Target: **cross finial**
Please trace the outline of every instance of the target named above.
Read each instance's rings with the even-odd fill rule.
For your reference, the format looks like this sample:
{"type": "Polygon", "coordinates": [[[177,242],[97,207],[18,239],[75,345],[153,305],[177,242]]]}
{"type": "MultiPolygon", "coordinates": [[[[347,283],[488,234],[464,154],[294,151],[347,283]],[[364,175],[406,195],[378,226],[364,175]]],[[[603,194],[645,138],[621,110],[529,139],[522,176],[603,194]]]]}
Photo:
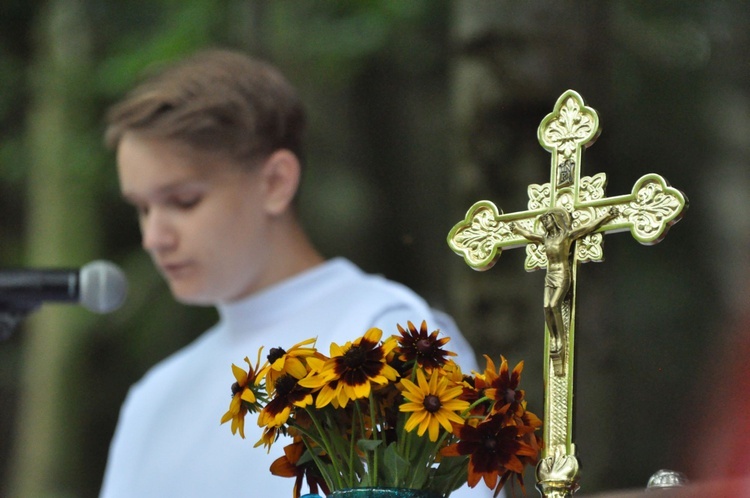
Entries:
{"type": "Polygon", "coordinates": [[[526,246],[525,267],[528,271],[546,269],[544,300],[545,332],[545,403],[544,450],[537,471],[538,487],[545,497],[571,496],[578,486],[578,467],[572,435],[572,414],[576,274],[580,263],[603,260],[603,233],[629,231],[641,244],[655,244],[663,238],[671,225],[679,221],[688,203],[683,193],[669,186],[666,180],[657,174],[647,174],[636,182],[630,194],[605,198],[606,174],[581,177],[583,149],[593,144],[599,133],[599,119],[595,110],[586,106],[578,92],[569,89],[559,97],[552,112],[543,119],[538,129],[538,141],[551,155],[550,182],[542,184],[533,184],[528,187],[528,210],[504,214],[490,201],[479,201],[470,208],[464,220],[455,225],[448,235],[448,244],[473,269],[486,270],[492,267],[504,249],[526,246]]]}

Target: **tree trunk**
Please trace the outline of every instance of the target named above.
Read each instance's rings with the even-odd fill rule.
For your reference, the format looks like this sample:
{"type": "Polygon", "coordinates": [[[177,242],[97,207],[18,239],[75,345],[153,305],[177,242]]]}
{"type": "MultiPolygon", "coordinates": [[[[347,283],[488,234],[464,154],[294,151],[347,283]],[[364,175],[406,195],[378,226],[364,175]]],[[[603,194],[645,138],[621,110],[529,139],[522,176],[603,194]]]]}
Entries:
{"type": "MultiPolygon", "coordinates": [[[[84,3],[80,0],[48,1],[36,27],[36,54],[30,76],[33,90],[31,109],[28,116],[27,141],[31,159],[28,179],[27,264],[33,267],[78,267],[97,252],[95,213],[90,165],[86,160],[87,144],[83,134],[92,114],[86,78],[89,74],[89,48],[84,3]]],[[[76,386],[75,371],[68,358],[82,336],[90,316],[78,307],[43,306],[23,327],[23,354],[20,403],[17,424],[14,465],[12,472],[11,497],[41,497],[59,493],[65,474],[75,466],[76,451],[66,451],[78,431],[67,403],[76,386]]]]}

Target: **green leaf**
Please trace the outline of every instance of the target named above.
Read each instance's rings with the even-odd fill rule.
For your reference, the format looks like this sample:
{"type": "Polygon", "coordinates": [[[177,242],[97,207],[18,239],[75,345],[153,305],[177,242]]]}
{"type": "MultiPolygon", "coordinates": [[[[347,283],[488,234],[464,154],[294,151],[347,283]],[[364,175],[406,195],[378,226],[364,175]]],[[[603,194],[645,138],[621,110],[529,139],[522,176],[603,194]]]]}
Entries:
{"type": "Polygon", "coordinates": [[[382,444],[382,440],[359,439],[357,442],[357,446],[364,451],[373,451],[382,444]]]}
{"type": "Polygon", "coordinates": [[[405,478],[410,474],[410,462],[398,453],[397,444],[390,444],[384,451],[380,472],[381,484],[390,487],[401,487],[405,485],[405,478]]]}
{"type": "Polygon", "coordinates": [[[443,457],[433,475],[431,481],[429,488],[438,492],[443,495],[451,492],[460,487],[468,478],[468,456],[461,456],[459,457],[443,457]]]}

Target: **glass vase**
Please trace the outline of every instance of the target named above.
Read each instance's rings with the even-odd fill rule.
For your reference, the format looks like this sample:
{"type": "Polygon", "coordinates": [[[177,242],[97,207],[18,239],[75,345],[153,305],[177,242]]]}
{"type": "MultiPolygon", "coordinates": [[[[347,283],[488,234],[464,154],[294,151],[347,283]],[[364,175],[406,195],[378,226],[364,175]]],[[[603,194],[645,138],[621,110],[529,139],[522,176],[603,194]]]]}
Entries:
{"type": "MultiPolygon", "coordinates": [[[[327,495],[327,498],[441,498],[441,495],[433,491],[429,490],[402,488],[386,488],[365,487],[359,488],[344,489],[333,491],[327,495]]],[[[322,498],[318,495],[305,495],[301,498],[322,498]]]]}

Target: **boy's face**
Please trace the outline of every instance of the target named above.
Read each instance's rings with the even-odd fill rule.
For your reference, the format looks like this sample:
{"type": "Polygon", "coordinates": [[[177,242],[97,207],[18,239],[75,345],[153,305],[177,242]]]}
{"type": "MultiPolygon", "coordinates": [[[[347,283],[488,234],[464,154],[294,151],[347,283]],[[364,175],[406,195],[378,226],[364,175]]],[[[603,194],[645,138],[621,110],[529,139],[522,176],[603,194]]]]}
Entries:
{"type": "Polygon", "coordinates": [[[244,170],[224,159],[199,152],[174,141],[142,137],[128,132],[120,142],[117,153],[118,172],[122,194],[137,210],[142,234],[142,244],[168,283],[175,298],[183,303],[209,305],[233,301],[251,294],[263,286],[263,272],[270,255],[264,240],[270,229],[270,218],[264,211],[264,191],[258,170],[244,170]]]}

